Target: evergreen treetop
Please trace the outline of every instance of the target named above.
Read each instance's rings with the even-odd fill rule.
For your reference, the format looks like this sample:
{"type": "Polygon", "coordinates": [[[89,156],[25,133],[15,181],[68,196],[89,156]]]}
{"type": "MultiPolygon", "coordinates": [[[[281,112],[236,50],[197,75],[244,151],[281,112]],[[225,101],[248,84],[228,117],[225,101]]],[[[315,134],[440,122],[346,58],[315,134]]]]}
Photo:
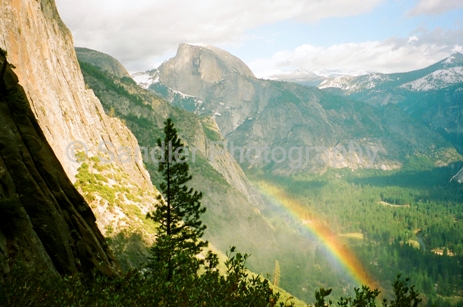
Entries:
{"type": "Polygon", "coordinates": [[[201,204],[202,193],[187,187],[186,183],[190,181],[192,177],[189,172],[189,167],[185,155],[188,150],[178,136],[177,130],[170,118],[165,121],[164,138],[156,140],[158,147],[162,149],[162,154],[159,158],[159,164],[158,169],[164,181],[160,184],[161,195],[157,196],[159,203],[155,211],[147,215],[157,224],[158,239],[151,250],[151,264],[168,264],[167,281],[171,279],[177,269],[186,270],[185,264],[189,262],[188,269],[193,271],[203,262],[195,258],[209,242],[200,240],[206,227],[199,218],[206,210],[201,204]]]}

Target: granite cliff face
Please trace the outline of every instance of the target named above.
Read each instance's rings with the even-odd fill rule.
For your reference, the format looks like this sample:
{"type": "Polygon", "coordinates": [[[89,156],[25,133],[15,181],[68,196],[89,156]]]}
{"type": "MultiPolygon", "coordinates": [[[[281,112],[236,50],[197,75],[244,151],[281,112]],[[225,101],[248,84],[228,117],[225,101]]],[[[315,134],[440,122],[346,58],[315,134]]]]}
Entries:
{"type": "Polygon", "coordinates": [[[429,156],[439,165],[446,164],[459,158],[454,147],[439,134],[403,112],[394,105],[378,108],[315,88],[292,83],[256,79],[240,62],[227,61],[229,55],[223,51],[217,53],[217,48],[192,46],[181,44],[175,57],[164,63],[156,70],[135,74],[134,79],[141,85],[161,95],[174,104],[203,116],[212,116],[228,143],[228,148],[243,167],[262,167],[275,173],[286,174],[307,170],[318,172],[334,167],[391,169],[401,167],[408,157],[416,154],[429,156]],[[216,65],[202,65],[210,62],[221,63],[216,65]],[[207,67],[211,67],[211,72],[205,73],[207,67]]]}
{"type": "Polygon", "coordinates": [[[242,95],[243,100],[251,95],[252,91],[247,84],[241,83],[242,77],[255,78],[251,70],[239,59],[225,51],[211,46],[193,46],[185,44],[180,44],[176,56],[171,60],[163,63],[159,68],[159,81],[176,89],[183,93],[187,93],[202,99],[206,99],[206,91],[219,82],[228,81],[237,81],[235,95],[242,95]],[[197,76],[192,80],[191,75],[197,76]]]}
{"type": "MultiPolygon", "coordinates": [[[[87,147],[90,156],[99,154],[98,145],[104,141],[111,142],[116,149],[122,146],[132,146],[137,144],[134,136],[126,136],[131,132],[122,126],[117,127],[105,114],[100,103],[91,90],[86,89],[73,46],[73,39],[70,32],[61,20],[53,0],[31,1],[17,1],[1,0],[0,5],[0,47],[8,51],[10,62],[17,67],[15,71],[31,102],[31,107],[49,142],[70,178],[74,182],[80,163],[74,159],[70,158],[69,145],[76,141],[82,142],[87,147]]],[[[119,165],[139,185],[146,186],[150,184],[148,175],[141,164],[125,163],[119,165]]],[[[104,149],[110,149],[104,145],[104,149]]]]}
{"type": "MultiPolygon", "coordinates": [[[[91,90],[86,87],[76,56],[71,34],[61,20],[53,0],[30,1],[26,0],[14,1],[0,0],[0,47],[8,51],[8,59],[13,65],[30,104],[32,111],[53,151],[70,179],[90,204],[96,216],[99,229],[105,236],[123,237],[115,248],[125,244],[125,235],[118,235],[129,229],[138,234],[141,238],[137,244],[139,254],[145,241],[152,242],[153,234],[148,233],[144,214],[153,208],[158,193],[151,183],[150,177],[144,166],[142,157],[136,149],[139,143],[131,132],[118,118],[107,116],[100,102],[91,90]],[[89,183],[95,183],[92,187],[89,183]]],[[[123,67],[110,66],[110,61],[104,64],[114,72],[123,75],[128,75],[123,67]]],[[[127,260],[123,262],[129,267],[131,261],[127,260]]],[[[114,239],[111,244],[116,244],[114,239]]]]}
{"type": "Polygon", "coordinates": [[[18,83],[18,79],[5,57],[0,55],[0,129],[0,262],[1,276],[8,273],[16,264],[42,270],[47,273],[60,274],[90,273],[94,268],[108,276],[117,274],[119,270],[116,261],[107,244],[97,227],[94,214],[84,199],[73,186],[48,142],[32,111],[26,92],[18,83]]]}

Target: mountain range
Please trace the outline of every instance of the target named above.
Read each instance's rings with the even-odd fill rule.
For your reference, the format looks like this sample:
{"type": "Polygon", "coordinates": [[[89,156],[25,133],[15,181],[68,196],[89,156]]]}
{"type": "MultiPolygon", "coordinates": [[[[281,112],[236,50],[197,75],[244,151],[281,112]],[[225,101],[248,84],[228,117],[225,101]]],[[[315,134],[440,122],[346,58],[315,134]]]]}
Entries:
{"type": "Polygon", "coordinates": [[[339,76],[334,78],[330,78],[322,82],[318,87],[321,88],[339,88],[349,93],[353,93],[367,90],[375,88],[378,89],[389,89],[397,87],[416,92],[425,91],[436,90],[449,87],[463,82],[463,55],[460,53],[456,53],[428,67],[418,70],[409,72],[388,74],[376,73],[370,73],[357,76],[339,76]]]}
{"type": "Polygon", "coordinates": [[[333,79],[337,77],[348,76],[358,76],[368,74],[364,71],[344,70],[328,70],[324,69],[316,70],[302,69],[298,69],[293,71],[284,71],[272,74],[264,78],[269,80],[282,81],[292,82],[308,86],[318,86],[323,82],[327,80],[333,79]]]}
{"type": "MultiPolygon", "coordinates": [[[[165,62],[157,69],[132,75],[135,81],[176,105],[201,116],[213,117],[227,142],[244,150],[244,157],[237,149],[233,152],[236,160],[245,168],[258,168],[281,174],[290,174],[306,170],[323,173],[327,168],[366,168],[389,169],[400,168],[407,159],[414,155],[424,155],[433,160],[436,165],[445,165],[462,158],[455,148],[460,149],[458,143],[411,112],[411,105],[406,112],[398,104],[372,103],[370,98],[361,95],[371,95],[384,100],[392,95],[390,87],[379,93],[379,87],[371,87],[371,80],[390,80],[392,76],[379,74],[354,77],[336,77],[329,84],[327,80],[318,88],[287,82],[257,79],[247,66],[234,56],[214,47],[181,44],[175,57],[165,62]],[[374,90],[369,92],[361,91],[353,92],[337,88],[333,89],[336,80],[352,80],[374,90]],[[264,159],[264,147],[271,153],[275,153],[273,159],[264,159]],[[308,147],[313,149],[312,157],[307,158],[308,147]],[[304,158],[301,164],[298,158],[302,150],[304,158]],[[290,160],[289,152],[292,147],[293,156],[290,160]],[[289,156],[283,160],[282,153],[289,156]]],[[[402,85],[412,81],[411,74],[418,79],[446,68],[453,72],[458,70],[461,65],[458,54],[421,71],[401,75],[402,85]]],[[[449,103],[457,102],[462,83],[447,83],[453,90],[449,103]]],[[[461,106],[444,106],[447,115],[458,116],[461,106]]],[[[451,119],[440,123],[439,127],[452,128],[451,119]]],[[[416,92],[398,87],[402,91],[416,92]]],[[[452,78],[453,82],[457,82],[459,78],[452,78]]]]}
{"type": "Polygon", "coordinates": [[[440,134],[454,146],[459,152],[463,151],[463,55],[458,52],[435,64],[420,70],[405,73],[387,74],[371,74],[355,77],[339,77],[323,83],[318,87],[336,92],[352,99],[360,100],[374,106],[385,105],[395,105],[412,117],[440,134]]]}

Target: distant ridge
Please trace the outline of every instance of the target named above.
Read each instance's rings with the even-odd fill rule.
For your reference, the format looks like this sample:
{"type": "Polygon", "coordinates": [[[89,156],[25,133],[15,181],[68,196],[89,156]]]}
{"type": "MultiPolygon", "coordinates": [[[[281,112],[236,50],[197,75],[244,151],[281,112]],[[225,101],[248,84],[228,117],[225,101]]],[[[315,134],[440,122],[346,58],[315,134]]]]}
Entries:
{"type": "Polygon", "coordinates": [[[109,55],[105,54],[101,52],[86,48],[75,47],[76,53],[79,59],[92,64],[101,68],[105,71],[120,78],[123,77],[127,77],[131,78],[130,74],[127,71],[123,65],[116,59],[109,55]]]}

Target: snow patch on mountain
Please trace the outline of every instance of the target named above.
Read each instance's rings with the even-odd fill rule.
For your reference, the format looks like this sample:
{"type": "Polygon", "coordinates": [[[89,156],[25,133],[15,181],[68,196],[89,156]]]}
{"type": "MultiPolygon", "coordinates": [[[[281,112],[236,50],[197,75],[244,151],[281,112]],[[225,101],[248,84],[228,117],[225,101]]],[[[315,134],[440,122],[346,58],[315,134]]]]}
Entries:
{"type": "Polygon", "coordinates": [[[299,69],[292,71],[280,71],[264,77],[266,79],[279,81],[283,81],[301,83],[306,83],[310,82],[315,84],[313,85],[317,85],[328,79],[333,79],[337,77],[352,76],[359,76],[367,74],[369,72],[361,71],[340,69],[342,70],[324,69],[320,69],[312,71],[308,69],[299,69]]]}
{"type": "Polygon", "coordinates": [[[361,70],[353,70],[341,69],[337,70],[329,69],[317,69],[319,70],[314,70],[313,73],[319,76],[327,78],[334,78],[344,76],[360,76],[368,74],[369,72],[361,70]]]}
{"type": "MultiPolygon", "coordinates": [[[[143,72],[136,73],[132,75],[133,80],[141,87],[145,89],[149,89],[153,84],[160,83],[160,74],[158,69],[154,69],[154,70],[143,72]]],[[[185,101],[189,100],[191,104],[191,102],[197,107],[203,103],[203,101],[194,96],[186,94],[182,92],[166,86],[162,84],[162,85],[168,93],[165,99],[171,103],[174,103],[174,101],[185,101]]]]}
{"type": "Polygon", "coordinates": [[[358,76],[343,76],[337,77],[333,79],[329,79],[324,81],[318,86],[320,89],[327,88],[339,88],[346,91],[356,91],[364,89],[370,89],[376,87],[379,83],[387,81],[392,81],[391,77],[385,74],[377,73],[370,73],[365,75],[357,77],[358,76]]]}
{"type": "Polygon", "coordinates": [[[320,89],[325,88],[339,88],[345,90],[350,90],[352,81],[356,79],[356,77],[352,76],[341,76],[333,79],[329,79],[324,81],[318,86],[320,89]]]}
{"type": "MultiPolygon", "coordinates": [[[[194,98],[196,100],[201,101],[199,100],[194,96],[190,95],[189,95],[179,91],[173,89],[169,87],[168,88],[169,90],[173,92],[173,93],[178,95],[182,98],[184,99],[189,98],[194,98]]],[[[203,101],[199,102],[202,103],[202,102],[203,101]]]]}
{"type": "Polygon", "coordinates": [[[453,63],[454,59],[455,61],[455,56],[451,55],[453,56],[451,56],[446,59],[445,59],[444,63],[446,64],[450,64],[453,63]]]}
{"type": "Polygon", "coordinates": [[[452,54],[452,55],[445,59],[440,62],[445,68],[456,66],[462,66],[463,64],[463,54],[457,52],[457,53],[452,54]]]}
{"type": "Polygon", "coordinates": [[[320,77],[320,76],[306,69],[296,69],[298,70],[290,71],[280,71],[271,75],[265,77],[265,79],[281,81],[285,81],[288,79],[302,81],[303,81],[307,79],[313,80],[311,79],[316,78],[320,77]]]}
{"type": "MultiPolygon", "coordinates": [[[[399,87],[414,91],[426,91],[439,89],[443,88],[459,83],[463,83],[463,67],[449,67],[451,68],[437,70],[419,79],[404,84],[399,87]]],[[[450,60],[450,64],[453,57],[449,57],[446,62],[450,60]]]]}
{"type": "Polygon", "coordinates": [[[143,72],[136,73],[132,75],[133,80],[141,87],[145,89],[148,89],[151,84],[158,83],[159,81],[159,73],[157,69],[155,69],[155,70],[143,72]]]}

